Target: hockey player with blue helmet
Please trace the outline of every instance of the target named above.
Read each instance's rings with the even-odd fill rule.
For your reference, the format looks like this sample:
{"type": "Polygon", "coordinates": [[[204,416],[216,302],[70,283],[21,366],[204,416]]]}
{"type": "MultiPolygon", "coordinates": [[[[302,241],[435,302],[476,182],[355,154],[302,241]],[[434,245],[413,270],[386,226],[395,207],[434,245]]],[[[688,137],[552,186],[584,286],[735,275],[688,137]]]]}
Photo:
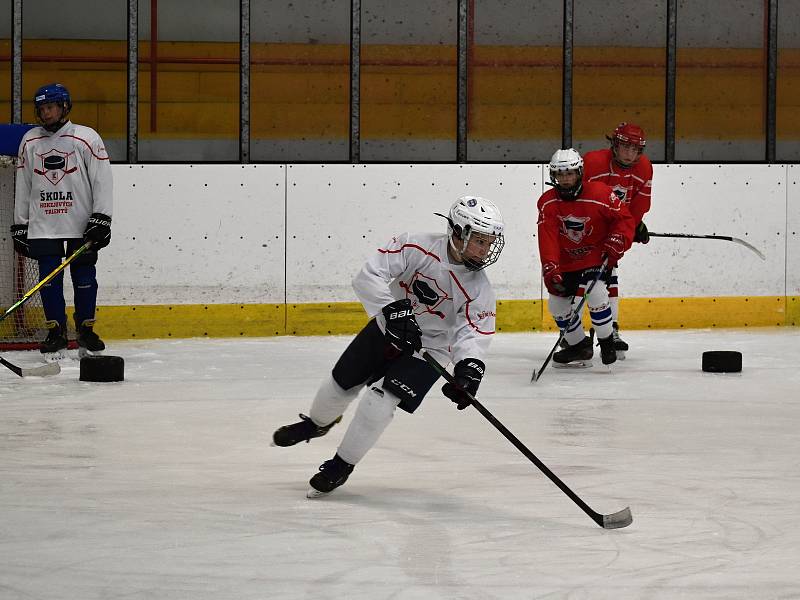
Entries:
{"type": "MultiPolygon", "coordinates": [[[[80,355],[95,354],[105,349],[105,345],[94,330],[97,293],[96,264],[99,250],[109,244],[113,197],[113,183],[109,157],[102,139],[94,129],[72,123],[68,117],[73,105],[68,89],[59,82],[39,87],[34,96],[35,113],[40,126],[30,129],[22,139],[19,147],[15,194],[14,224],[10,229],[16,251],[38,261],[40,278],[44,278],[58,266],[64,256],[70,255],[86,242],[91,241],[90,248],[71,263],[70,270],[74,292],[74,317],[80,355]]],[[[49,359],[61,358],[67,346],[66,304],[63,297],[63,272],[40,290],[48,331],[47,338],[41,343],[40,350],[49,359]]]]}

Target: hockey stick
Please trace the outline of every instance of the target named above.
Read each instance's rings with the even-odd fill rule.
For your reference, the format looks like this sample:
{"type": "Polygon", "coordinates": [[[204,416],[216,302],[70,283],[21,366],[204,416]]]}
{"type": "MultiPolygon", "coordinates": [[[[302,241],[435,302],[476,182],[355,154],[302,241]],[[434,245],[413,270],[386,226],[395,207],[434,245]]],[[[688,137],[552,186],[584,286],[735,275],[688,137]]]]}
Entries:
{"type": "Polygon", "coordinates": [[[765,255],[759,250],[749,243],[742,239],[730,236],[712,235],[689,234],[673,233],[659,233],[649,232],[649,237],[682,238],[705,239],[714,239],[728,241],[742,245],[752,251],[759,256],[762,260],[766,260],[765,255]]]}
{"type": "Polygon", "coordinates": [[[88,241],[78,248],[65,260],[49,274],[42,279],[16,302],[7,309],[0,317],[1,322],[28,301],[33,295],[54,278],[72,262],[92,246],[92,241],[88,241]]]}
{"type": "MultiPolygon", "coordinates": [[[[593,510],[562,481],[515,436],[487,409],[469,392],[464,391],[473,406],[527,458],[547,476],[550,480],[600,526],[606,529],[624,528],[632,523],[632,515],[629,507],[612,514],[604,515],[593,510]]],[[[427,352],[423,352],[422,356],[435,370],[451,384],[455,384],[454,377],[427,352]]]]}
{"type": "Polygon", "coordinates": [[[56,362],[52,362],[44,365],[33,367],[20,367],[0,357],[0,364],[6,367],[20,377],[37,376],[43,377],[57,375],[61,370],[60,365],[56,362]]]}
{"type": "MultiPolygon", "coordinates": [[[[7,309],[0,317],[0,323],[12,314],[30,299],[33,295],[54,278],[78,257],[91,247],[92,242],[88,241],[78,248],[56,268],[27,292],[16,302],[7,309]]],[[[49,376],[58,374],[60,371],[60,367],[57,363],[53,363],[36,367],[20,367],[0,357],[0,363],[20,377],[31,376],[49,376]]]]}
{"type": "Polygon", "coordinates": [[[531,382],[537,382],[548,365],[562,340],[567,330],[576,322],[576,318],[578,319],[582,318],[582,311],[589,294],[593,289],[599,279],[606,270],[608,265],[608,258],[605,258],[596,277],[591,281],[578,305],[572,313],[566,327],[560,330],[559,337],[539,370],[534,370],[531,377],[531,382]]]}

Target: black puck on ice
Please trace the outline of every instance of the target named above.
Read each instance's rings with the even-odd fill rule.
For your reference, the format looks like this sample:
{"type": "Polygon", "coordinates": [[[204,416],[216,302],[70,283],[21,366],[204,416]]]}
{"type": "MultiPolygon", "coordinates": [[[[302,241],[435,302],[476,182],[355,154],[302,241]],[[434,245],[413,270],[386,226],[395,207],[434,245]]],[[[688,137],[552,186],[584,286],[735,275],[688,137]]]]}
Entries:
{"type": "Polygon", "coordinates": [[[707,351],[702,353],[702,371],[714,373],[733,373],[742,371],[742,356],[741,352],[735,351],[707,351]]]}
{"type": "Polygon", "coordinates": [[[97,356],[86,356],[80,360],[80,374],[79,378],[81,381],[102,382],[115,382],[124,380],[124,360],[118,356],[99,355],[97,356]]]}

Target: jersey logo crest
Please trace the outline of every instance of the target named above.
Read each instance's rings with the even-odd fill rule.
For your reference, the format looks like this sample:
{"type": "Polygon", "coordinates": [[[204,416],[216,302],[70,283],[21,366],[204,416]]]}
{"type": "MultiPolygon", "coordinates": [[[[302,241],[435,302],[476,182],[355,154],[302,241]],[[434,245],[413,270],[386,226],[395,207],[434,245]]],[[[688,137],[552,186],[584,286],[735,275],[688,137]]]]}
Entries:
{"type": "Polygon", "coordinates": [[[413,295],[412,304],[416,315],[420,315],[427,312],[435,315],[442,319],[446,319],[446,315],[441,311],[436,309],[446,300],[449,299],[448,293],[440,288],[435,278],[429,278],[416,271],[409,284],[399,280],[399,285],[406,290],[407,294],[413,295]]]}
{"type": "Polygon", "coordinates": [[[614,194],[623,204],[626,200],[627,192],[627,188],[619,185],[615,185],[612,189],[614,194]]]}
{"type": "Polygon", "coordinates": [[[77,171],[77,167],[74,166],[70,167],[70,159],[74,156],[74,152],[63,152],[53,149],[43,154],[36,154],[41,160],[42,169],[34,168],[35,173],[42,176],[52,184],[57,185],[66,175],[77,171]]]}
{"type": "Polygon", "coordinates": [[[559,216],[561,223],[561,228],[560,233],[576,244],[581,242],[585,236],[591,234],[593,228],[589,224],[591,217],[578,217],[571,215],[565,216],[559,216]]]}

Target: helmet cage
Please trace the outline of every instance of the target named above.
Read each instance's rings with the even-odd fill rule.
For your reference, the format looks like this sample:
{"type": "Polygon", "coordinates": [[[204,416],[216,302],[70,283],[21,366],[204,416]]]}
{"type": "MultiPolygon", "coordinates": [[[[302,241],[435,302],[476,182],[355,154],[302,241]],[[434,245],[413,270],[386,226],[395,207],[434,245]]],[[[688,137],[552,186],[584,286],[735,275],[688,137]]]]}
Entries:
{"type": "Polygon", "coordinates": [[[563,200],[575,200],[582,190],[584,168],[583,167],[584,163],[582,158],[578,152],[572,148],[557,150],[551,158],[549,166],[550,180],[551,184],[556,190],[559,196],[563,200]],[[562,186],[558,181],[556,175],[560,173],[572,172],[573,171],[577,172],[578,178],[576,182],[573,186],[569,187],[562,186]]]}
{"type": "Polygon", "coordinates": [[[504,223],[498,208],[487,199],[475,196],[466,196],[458,199],[452,206],[447,217],[449,243],[453,250],[460,256],[465,267],[472,271],[478,271],[496,262],[504,246],[504,223]],[[479,259],[464,256],[473,233],[477,233],[494,237],[487,253],[483,258],[479,259]]]}

